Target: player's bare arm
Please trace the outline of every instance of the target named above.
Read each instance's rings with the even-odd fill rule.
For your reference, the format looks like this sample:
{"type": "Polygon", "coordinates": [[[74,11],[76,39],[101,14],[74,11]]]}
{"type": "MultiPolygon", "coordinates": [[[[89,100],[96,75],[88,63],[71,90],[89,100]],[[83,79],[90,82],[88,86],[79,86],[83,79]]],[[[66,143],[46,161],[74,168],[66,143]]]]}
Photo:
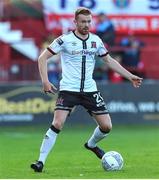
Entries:
{"type": "Polygon", "coordinates": [[[137,77],[139,76],[134,75],[128,71],[123,67],[113,58],[108,54],[108,55],[103,57],[103,59],[106,63],[108,67],[118,73],[122,76],[131,81],[134,87],[136,88],[140,86],[142,82],[143,78],[137,77]]]}
{"type": "Polygon", "coordinates": [[[45,93],[51,93],[55,94],[55,93],[57,89],[53,84],[49,82],[48,78],[47,69],[47,60],[53,55],[47,50],[48,49],[44,50],[41,54],[38,59],[38,65],[41,78],[43,86],[43,89],[45,93]]]}

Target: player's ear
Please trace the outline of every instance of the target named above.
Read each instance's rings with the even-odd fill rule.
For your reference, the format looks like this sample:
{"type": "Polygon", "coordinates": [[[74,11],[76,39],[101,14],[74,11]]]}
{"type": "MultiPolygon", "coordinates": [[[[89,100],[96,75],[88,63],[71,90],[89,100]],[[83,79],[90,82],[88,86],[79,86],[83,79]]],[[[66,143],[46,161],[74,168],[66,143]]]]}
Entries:
{"type": "Polygon", "coordinates": [[[75,18],[74,20],[74,24],[76,25],[77,24],[77,20],[75,18]]]}

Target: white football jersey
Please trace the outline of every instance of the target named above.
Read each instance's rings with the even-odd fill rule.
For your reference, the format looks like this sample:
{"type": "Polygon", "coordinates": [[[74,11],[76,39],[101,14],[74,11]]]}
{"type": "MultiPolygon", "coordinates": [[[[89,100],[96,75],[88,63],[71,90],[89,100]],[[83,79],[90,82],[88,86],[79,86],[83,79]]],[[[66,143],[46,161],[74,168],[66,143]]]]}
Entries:
{"type": "Polygon", "coordinates": [[[60,82],[60,91],[64,90],[78,92],[90,92],[97,91],[96,83],[93,79],[93,74],[95,63],[95,56],[104,56],[108,54],[108,50],[105,47],[102,41],[97,35],[90,33],[89,32],[88,38],[84,40],[77,36],[74,32],[75,31],[72,31],[67,34],[65,34],[59,37],[53,41],[47,49],[54,54],[60,53],[61,57],[62,74],[62,78],[60,82]]]}

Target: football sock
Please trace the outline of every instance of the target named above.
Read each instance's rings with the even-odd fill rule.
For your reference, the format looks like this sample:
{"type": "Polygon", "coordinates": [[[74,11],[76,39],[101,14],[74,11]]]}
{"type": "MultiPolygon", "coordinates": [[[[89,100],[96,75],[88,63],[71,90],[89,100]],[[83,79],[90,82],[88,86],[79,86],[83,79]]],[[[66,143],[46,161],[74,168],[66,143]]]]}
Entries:
{"type": "Polygon", "coordinates": [[[88,141],[88,146],[94,148],[92,147],[96,147],[96,144],[101,140],[107,136],[109,132],[105,132],[100,129],[99,126],[97,126],[92,135],[88,141]]]}
{"type": "Polygon", "coordinates": [[[52,125],[48,130],[46,133],[46,134],[41,145],[40,152],[39,160],[37,160],[43,162],[43,164],[44,164],[49,153],[53,147],[55,143],[57,136],[60,131],[60,130],[57,129],[52,125]]]}

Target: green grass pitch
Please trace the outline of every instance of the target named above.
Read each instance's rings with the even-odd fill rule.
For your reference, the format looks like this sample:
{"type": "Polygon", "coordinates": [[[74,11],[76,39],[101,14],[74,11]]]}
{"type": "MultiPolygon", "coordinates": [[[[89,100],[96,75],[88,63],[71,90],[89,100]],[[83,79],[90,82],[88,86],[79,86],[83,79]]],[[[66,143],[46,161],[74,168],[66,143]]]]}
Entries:
{"type": "Polygon", "coordinates": [[[14,178],[19,179],[61,179],[65,178],[72,179],[109,179],[114,178],[118,179],[120,178],[124,179],[135,178],[159,178],[159,133],[158,126],[134,126],[130,125],[124,126],[114,126],[112,131],[107,139],[103,140],[99,145],[107,151],[114,150],[120,152],[124,159],[124,166],[121,171],[107,172],[102,169],[100,160],[96,158],[96,156],[84,148],[83,145],[93,131],[94,127],[82,126],[70,127],[66,126],[60,134],[55,145],[53,150],[49,156],[44,169],[44,173],[34,173],[30,168],[30,163],[38,158],[40,144],[47,129],[46,125],[44,126],[29,126],[19,127],[21,126],[13,127],[0,127],[0,179],[14,178]]]}

